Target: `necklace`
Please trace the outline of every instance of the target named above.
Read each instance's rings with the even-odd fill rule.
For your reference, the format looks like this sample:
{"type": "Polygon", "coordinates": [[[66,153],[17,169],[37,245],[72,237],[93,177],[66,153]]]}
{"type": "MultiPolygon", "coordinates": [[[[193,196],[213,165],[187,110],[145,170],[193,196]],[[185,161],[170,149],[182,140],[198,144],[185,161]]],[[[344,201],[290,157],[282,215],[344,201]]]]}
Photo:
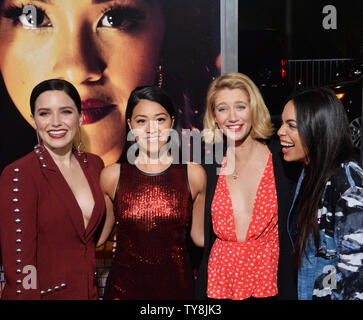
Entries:
{"type": "MultiPolygon", "coordinates": [[[[233,172],[231,175],[231,176],[233,180],[234,181],[235,181],[239,178],[238,171],[237,172],[236,168],[233,168],[234,171],[233,172]]],[[[225,164],[225,168],[228,167],[227,162],[226,160],[225,164]]]]}
{"type": "Polygon", "coordinates": [[[232,177],[234,181],[238,179],[238,177],[239,177],[237,172],[235,170],[232,175],[232,177]]]}

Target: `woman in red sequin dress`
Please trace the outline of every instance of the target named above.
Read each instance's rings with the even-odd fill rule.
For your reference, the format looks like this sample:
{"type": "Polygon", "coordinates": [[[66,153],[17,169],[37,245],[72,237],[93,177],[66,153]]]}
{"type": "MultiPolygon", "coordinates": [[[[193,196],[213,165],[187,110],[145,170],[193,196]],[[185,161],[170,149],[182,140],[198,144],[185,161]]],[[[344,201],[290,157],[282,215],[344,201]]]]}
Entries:
{"type": "Polygon", "coordinates": [[[280,155],[281,148],[278,141],[269,140],[273,132],[270,116],[258,89],[248,77],[239,73],[228,73],[213,81],[207,95],[207,109],[204,124],[209,133],[205,135],[206,141],[215,144],[226,142],[227,145],[223,160],[220,164],[205,165],[208,178],[206,201],[205,250],[198,276],[197,296],[201,298],[226,299],[240,300],[250,298],[260,298],[275,297],[281,289],[285,299],[296,298],[296,288],[291,255],[292,247],[285,239],[285,217],[290,199],[293,195],[289,190],[294,190],[294,183],[285,176],[280,155]],[[278,270],[284,274],[285,279],[278,286],[278,270]],[[280,252],[280,244],[282,244],[282,256],[280,252]]]}
{"type": "Polygon", "coordinates": [[[113,217],[116,223],[116,235],[117,243],[113,263],[107,280],[104,299],[190,299],[194,298],[193,287],[194,277],[186,240],[188,232],[196,245],[203,246],[204,239],[203,226],[206,177],[203,167],[196,164],[178,164],[166,147],[168,140],[171,146],[175,142],[170,132],[176,122],[176,115],[172,103],[166,94],[159,87],[140,87],[131,92],[126,111],[127,126],[137,143],[125,150],[125,160],[104,169],[101,175],[101,186],[104,191],[108,218],[107,223],[111,229],[113,217]]]}

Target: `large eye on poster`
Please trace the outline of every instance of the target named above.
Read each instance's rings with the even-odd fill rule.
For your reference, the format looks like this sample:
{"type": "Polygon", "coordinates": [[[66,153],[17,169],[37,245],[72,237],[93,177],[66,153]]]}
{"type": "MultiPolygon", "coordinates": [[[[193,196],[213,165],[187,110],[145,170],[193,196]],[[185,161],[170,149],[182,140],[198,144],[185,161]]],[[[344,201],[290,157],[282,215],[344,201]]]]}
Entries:
{"type": "MultiPolygon", "coordinates": [[[[81,127],[83,150],[100,155],[106,166],[118,161],[125,145],[125,131],[126,127],[125,110],[130,93],[134,88],[144,85],[157,85],[168,93],[177,109],[179,128],[201,128],[207,89],[211,81],[220,74],[221,66],[220,0],[52,0],[48,1],[28,0],[0,0],[0,140],[0,174],[5,166],[29,153],[37,143],[37,137],[30,109],[30,94],[37,84],[47,79],[58,78],[71,82],[79,92],[82,101],[83,123],[81,127]]],[[[97,252],[100,293],[102,297],[107,270],[112,258],[111,243],[97,252]]],[[[3,274],[0,269],[0,292],[4,281],[3,274]]],[[[78,134],[74,145],[80,144],[78,134]]]]}
{"type": "Polygon", "coordinates": [[[1,102],[1,170],[9,163],[28,153],[37,142],[30,110],[29,100],[32,89],[41,81],[52,78],[62,78],[72,83],[81,94],[83,115],[82,140],[85,150],[99,155],[106,165],[116,162],[121,155],[125,138],[125,109],[130,92],[137,86],[154,84],[160,86],[171,96],[180,116],[179,123],[181,128],[201,128],[206,89],[212,79],[220,74],[220,0],[116,0],[112,1],[78,0],[27,1],[1,0],[0,40],[1,102]]]}

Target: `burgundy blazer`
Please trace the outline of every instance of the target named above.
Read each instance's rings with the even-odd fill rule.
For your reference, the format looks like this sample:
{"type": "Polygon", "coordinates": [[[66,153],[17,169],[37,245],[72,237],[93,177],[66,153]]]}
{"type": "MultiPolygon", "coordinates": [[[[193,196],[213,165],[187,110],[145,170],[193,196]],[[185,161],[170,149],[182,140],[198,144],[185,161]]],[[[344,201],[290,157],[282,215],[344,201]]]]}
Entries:
{"type": "Polygon", "coordinates": [[[100,172],[104,166],[103,162],[98,156],[88,153],[74,153],[80,164],[91,188],[95,202],[94,208],[89,222],[85,230],[81,210],[69,186],[47,150],[40,152],[36,150],[16,161],[5,168],[0,178],[0,237],[2,258],[5,275],[5,287],[2,294],[2,299],[58,299],[62,300],[75,299],[84,300],[98,298],[95,277],[95,245],[96,237],[104,220],[105,214],[104,198],[99,185],[99,178],[100,172]]]}

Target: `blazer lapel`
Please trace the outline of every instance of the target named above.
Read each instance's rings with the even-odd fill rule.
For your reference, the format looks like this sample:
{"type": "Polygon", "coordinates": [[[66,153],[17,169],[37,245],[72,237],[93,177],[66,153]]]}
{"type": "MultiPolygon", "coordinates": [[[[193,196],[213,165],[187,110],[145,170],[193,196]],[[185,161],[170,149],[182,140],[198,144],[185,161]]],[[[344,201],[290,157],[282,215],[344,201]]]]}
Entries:
{"type": "Polygon", "coordinates": [[[50,187],[57,196],[61,205],[65,207],[65,210],[82,242],[86,243],[85,236],[85,230],[84,223],[81,210],[75,198],[73,193],[65,179],[57,166],[48,152],[45,150],[36,154],[37,156],[44,176],[48,183],[50,187]]]}
{"type": "Polygon", "coordinates": [[[85,231],[85,235],[86,241],[89,241],[91,236],[93,236],[95,229],[98,225],[103,216],[104,208],[103,203],[103,195],[97,187],[99,184],[98,178],[90,173],[88,165],[88,161],[86,153],[82,153],[78,160],[82,168],[86,178],[89,184],[94,200],[94,207],[92,211],[92,214],[85,231]]]}

